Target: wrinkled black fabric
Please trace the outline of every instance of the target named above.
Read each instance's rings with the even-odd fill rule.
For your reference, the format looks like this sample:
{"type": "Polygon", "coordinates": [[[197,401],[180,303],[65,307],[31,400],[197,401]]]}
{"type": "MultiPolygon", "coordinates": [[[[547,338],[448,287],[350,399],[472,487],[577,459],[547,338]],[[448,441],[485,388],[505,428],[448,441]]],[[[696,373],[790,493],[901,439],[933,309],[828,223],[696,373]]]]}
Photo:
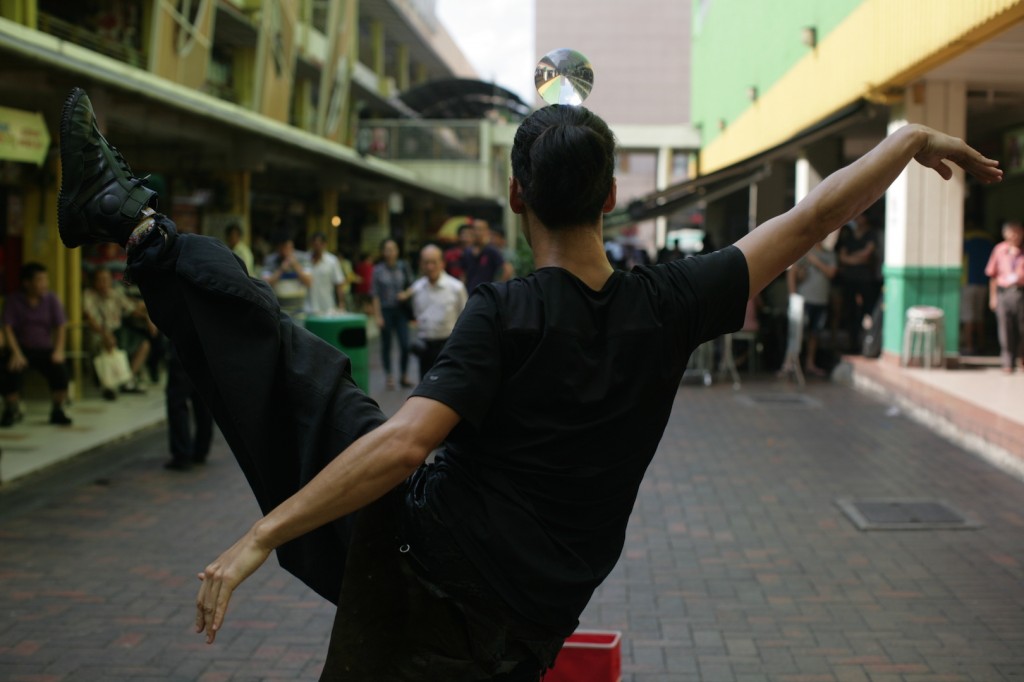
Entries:
{"type": "Polygon", "coordinates": [[[518,624],[443,532],[420,532],[416,504],[405,485],[365,509],[357,521],[325,667],[320,682],[418,682],[429,679],[450,682],[538,682],[543,670],[552,664],[564,638],[538,633],[535,628],[518,624]],[[434,565],[444,566],[443,575],[426,574],[420,556],[429,551],[434,565]],[[445,588],[440,587],[432,578],[444,579],[445,588]],[[459,592],[459,599],[448,592],[449,587],[459,592]]]}
{"type": "MultiPolygon", "coordinates": [[[[157,224],[169,237],[163,238],[158,231],[132,253],[127,274],[139,285],[154,323],[174,341],[181,362],[215,419],[239,463],[264,513],[269,512],[311,480],[327,463],[359,437],[386,420],[378,405],[360,390],[351,377],[351,362],[342,352],[313,335],[281,312],[272,290],[261,280],[251,278],[226,246],[213,238],[188,234],[176,235],[172,222],[159,215],[157,224]]],[[[352,518],[346,517],[306,534],[277,549],[279,563],[324,598],[336,603],[342,582],[345,558],[350,543],[352,518]]]]}

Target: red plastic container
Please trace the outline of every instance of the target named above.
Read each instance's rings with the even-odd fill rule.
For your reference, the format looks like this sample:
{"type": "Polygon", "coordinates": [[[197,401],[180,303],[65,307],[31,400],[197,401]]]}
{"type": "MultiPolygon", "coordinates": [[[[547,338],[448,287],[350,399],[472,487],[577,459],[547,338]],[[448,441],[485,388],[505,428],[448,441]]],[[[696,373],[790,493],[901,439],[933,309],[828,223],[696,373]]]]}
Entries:
{"type": "Polygon", "coordinates": [[[621,631],[578,630],[567,639],[552,668],[544,677],[544,682],[621,682],[621,631]]]}

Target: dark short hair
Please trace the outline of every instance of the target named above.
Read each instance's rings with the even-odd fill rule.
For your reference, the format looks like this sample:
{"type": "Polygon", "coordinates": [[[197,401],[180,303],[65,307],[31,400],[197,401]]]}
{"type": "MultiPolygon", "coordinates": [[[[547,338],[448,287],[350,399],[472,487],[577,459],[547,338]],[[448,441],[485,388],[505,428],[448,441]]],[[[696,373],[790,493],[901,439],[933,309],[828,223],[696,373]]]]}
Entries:
{"type": "Polygon", "coordinates": [[[310,241],[314,241],[318,239],[322,240],[326,242],[327,241],[327,237],[325,233],[321,231],[317,231],[310,237],[310,241]]]}
{"type": "Polygon", "coordinates": [[[38,262],[27,262],[22,265],[20,276],[20,281],[24,283],[30,281],[39,273],[47,271],[47,268],[42,264],[38,262]]]}
{"type": "Polygon", "coordinates": [[[596,222],[612,186],[615,162],[615,137],[604,121],[583,106],[551,105],[536,111],[523,121],[516,132],[511,153],[512,172],[522,188],[524,203],[548,229],[568,228],[596,222]]]}
{"type": "Polygon", "coordinates": [[[226,227],[225,231],[225,235],[229,235],[233,233],[242,234],[242,228],[238,222],[232,222],[226,227]]]}
{"type": "Polygon", "coordinates": [[[465,223],[459,227],[456,234],[461,235],[465,231],[474,229],[474,225],[471,223],[465,223]]]}

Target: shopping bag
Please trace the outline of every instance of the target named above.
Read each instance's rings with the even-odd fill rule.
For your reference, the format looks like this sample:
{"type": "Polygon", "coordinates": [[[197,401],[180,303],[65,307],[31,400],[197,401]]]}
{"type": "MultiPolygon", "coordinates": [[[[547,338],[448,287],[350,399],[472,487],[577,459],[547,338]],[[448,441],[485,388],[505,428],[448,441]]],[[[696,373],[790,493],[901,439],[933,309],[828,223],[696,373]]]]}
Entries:
{"type": "Polygon", "coordinates": [[[103,351],[96,355],[93,362],[96,373],[102,388],[113,390],[131,381],[133,377],[126,351],[118,349],[103,351]]]}

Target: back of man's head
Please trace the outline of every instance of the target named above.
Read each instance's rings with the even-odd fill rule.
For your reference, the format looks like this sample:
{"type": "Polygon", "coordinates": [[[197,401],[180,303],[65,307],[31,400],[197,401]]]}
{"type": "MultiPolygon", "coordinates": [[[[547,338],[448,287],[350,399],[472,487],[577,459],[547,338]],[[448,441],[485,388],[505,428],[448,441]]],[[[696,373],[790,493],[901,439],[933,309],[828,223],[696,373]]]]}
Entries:
{"type": "Polygon", "coordinates": [[[596,223],[612,187],[615,162],[615,137],[602,119],[582,106],[551,105],[536,111],[521,123],[515,135],[511,156],[513,175],[522,188],[524,203],[548,229],[554,230],[596,223]]]}

